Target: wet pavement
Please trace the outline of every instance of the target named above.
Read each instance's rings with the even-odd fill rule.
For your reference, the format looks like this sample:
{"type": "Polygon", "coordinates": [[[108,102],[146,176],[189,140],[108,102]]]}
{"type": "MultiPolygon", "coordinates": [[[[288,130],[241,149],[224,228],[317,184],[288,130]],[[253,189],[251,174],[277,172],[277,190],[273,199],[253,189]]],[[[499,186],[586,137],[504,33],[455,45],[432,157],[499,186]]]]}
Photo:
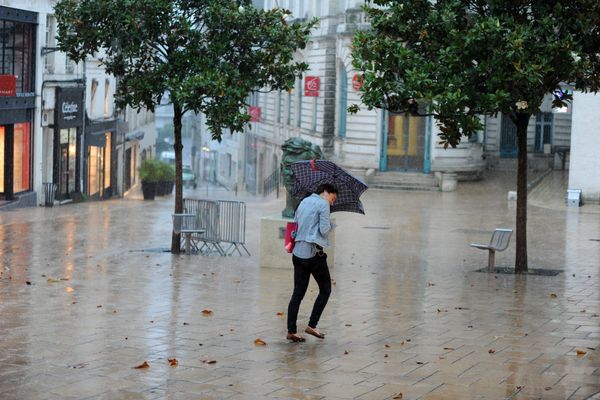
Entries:
{"type": "MultiPolygon", "coordinates": [[[[550,190],[534,189],[529,209],[529,267],[564,270],[556,277],[499,275],[473,272],[487,264],[487,253],[468,247],[471,242],[487,242],[495,227],[514,227],[515,203],[507,201],[507,190],[514,188],[513,177],[498,172],[481,183],[461,183],[456,193],[367,191],[364,197],[366,216],[340,213],[337,217],[335,266],[331,270],[334,290],[318,327],[328,335],[324,341],[309,336],[306,343],[292,344],[285,342],[285,314],[292,287],[291,269],[269,269],[258,266],[260,216],[273,214],[283,208],[283,199],[240,196],[248,205],[247,245],[253,257],[181,256],[143,250],[166,248],[170,243],[172,196],[147,203],[136,198],[0,212],[0,400],[13,399],[517,399],[586,399],[600,392],[600,215],[593,206],[567,210],[550,190]],[[169,359],[177,358],[177,366],[170,366],[169,359]],[[133,368],[147,361],[149,368],[133,368]],[[254,344],[259,337],[267,346],[254,344]]],[[[299,326],[304,327],[317,291],[313,281],[299,314],[299,326]]],[[[514,238],[507,251],[496,255],[497,266],[510,266],[514,258],[514,238]]],[[[233,193],[213,190],[210,197],[234,198],[233,193]]],[[[202,187],[194,194],[205,195],[202,187]]]]}

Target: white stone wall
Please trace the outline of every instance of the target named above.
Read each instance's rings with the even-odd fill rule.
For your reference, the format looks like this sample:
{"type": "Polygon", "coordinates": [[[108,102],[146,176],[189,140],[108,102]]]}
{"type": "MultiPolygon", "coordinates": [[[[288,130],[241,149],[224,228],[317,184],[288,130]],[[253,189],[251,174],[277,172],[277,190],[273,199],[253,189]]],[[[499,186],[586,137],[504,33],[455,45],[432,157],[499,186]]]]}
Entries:
{"type": "Polygon", "coordinates": [[[569,178],[569,189],[581,189],[584,201],[592,201],[596,202],[600,201],[600,178],[598,174],[600,170],[600,158],[598,155],[598,149],[597,142],[600,135],[600,95],[588,94],[575,91],[572,112],[572,126],[570,155],[569,178]]]}

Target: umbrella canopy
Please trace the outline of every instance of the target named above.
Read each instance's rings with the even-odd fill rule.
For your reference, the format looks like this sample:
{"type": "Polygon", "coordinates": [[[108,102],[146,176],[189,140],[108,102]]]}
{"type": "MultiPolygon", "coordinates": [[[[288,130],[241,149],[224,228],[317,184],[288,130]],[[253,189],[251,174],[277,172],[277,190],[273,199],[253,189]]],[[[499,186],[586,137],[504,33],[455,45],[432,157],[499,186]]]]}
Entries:
{"type": "Polygon", "coordinates": [[[362,204],[359,199],[362,194],[368,187],[365,183],[350,174],[331,161],[323,160],[307,160],[296,162],[290,165],[294,175],[294,185],[292,196],[296,198],[301,199],[315,192],[320,184],[326,183],[333,184],[338,190],[337,199],[331,207],[331,212],[342,211],[352,212],[364,214],[364,209],[362,204]]]}

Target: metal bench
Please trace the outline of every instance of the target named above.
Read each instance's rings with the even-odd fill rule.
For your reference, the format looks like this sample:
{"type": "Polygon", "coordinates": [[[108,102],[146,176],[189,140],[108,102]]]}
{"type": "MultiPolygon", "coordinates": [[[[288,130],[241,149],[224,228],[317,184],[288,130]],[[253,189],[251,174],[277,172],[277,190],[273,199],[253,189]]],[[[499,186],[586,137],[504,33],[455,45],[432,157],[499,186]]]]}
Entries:
{"type": "Polygon", "coordinates": [[[512,229],[497,228],[493,233],[489,244],[481,244],[473,243],[469,246],[484,250],[489,250],[488,267],[488,272],[494,272],[495,262],[495,255],[496,251],[505,251],[509,244],[512,231],[512,229]]]}
{"type": "Polygon", "coordinates": [[[191,254],[192,247],[195,251],[199,251],[198,242],[201,237],[207,230],[199,226],[196,214],[172,214],[173,222],[173,230],[175,234],[181,234],[184,241],[184,248],[187,255],[191,254]]]}

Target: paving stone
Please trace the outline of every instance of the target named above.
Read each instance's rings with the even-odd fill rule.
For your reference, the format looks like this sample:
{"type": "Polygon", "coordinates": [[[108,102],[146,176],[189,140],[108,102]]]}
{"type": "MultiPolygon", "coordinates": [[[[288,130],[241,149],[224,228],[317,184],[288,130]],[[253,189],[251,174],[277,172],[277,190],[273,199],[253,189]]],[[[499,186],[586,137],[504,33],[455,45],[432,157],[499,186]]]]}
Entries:
{"type": "MultiPolygon", "coordinates": [[[[404,399],[586,399],[600,392],[600,284],[597,265],[600,243],[588,239],[600,237],[600,210],[593,208],[568,209],[546,200],[552,191],[532,195],[529,216],[529,267],[565,270],[555,277],[502,275],[473,272],[485,266],[487,254],[468,247],[471,242],[488,240],[494,227],[514,226],[514,205],[507,203],[505,195],[515,182],[492,178],[477,183],[461,183],[456,193],[367,191],[363,197],[367,215],[337,214],[336,265],[330,269],[335,285],[319,326],[328,335],[324,341],[308,336],[306,343],[290,344],[285,340],[287,307],[293,284],[292,269],[261,269],[258,254],[260,217],[281,211],[284,199],[243,197],[248,204],[247,243],[252,257],[191,256],[136,251],[170,246],[172,196],[147,203],[133,198],[0,213],[0,395],[1,400],[74,399],[98,400],[183,399],[389,399],[401,392],[404,399]],[[256,347],[254,339],[262,338],[268,345],[256,347]],[[210,317],[201,313],[206,307],[214,311],[210,317]],[[170,366],[167,359],[177,358],[178,366],[170,366]],[[146,360],[150,368],[134,369],[146,360]],[[390,229],[364,229],[379,225],[390,229]]],[[[305,326],[318,290],[312,282],[299,312],[299,329],[305,326]]],[[[514,258],[514,238],[506,252],[496,254],[498,266],[510,266],[514,258]]],[[[219,191],[219,197],[232,199],[234,195],[219,191]]]]}

